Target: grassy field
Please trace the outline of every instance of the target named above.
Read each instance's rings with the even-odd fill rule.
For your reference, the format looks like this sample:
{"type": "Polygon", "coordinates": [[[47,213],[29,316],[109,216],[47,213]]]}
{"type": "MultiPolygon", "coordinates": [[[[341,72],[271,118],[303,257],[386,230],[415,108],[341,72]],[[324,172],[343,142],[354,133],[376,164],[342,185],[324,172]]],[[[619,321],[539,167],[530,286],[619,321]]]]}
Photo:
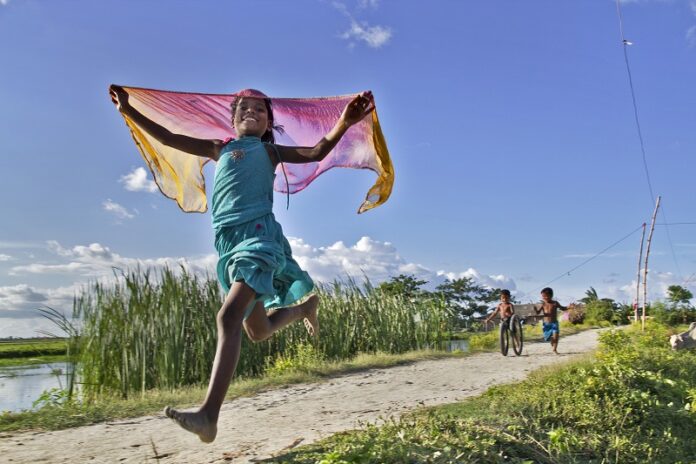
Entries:
{"type": "Polygon", "coordinates": [[[42,364],[65,361],[65,357],[67,350],[67,340],[59,338],[54,339],[48,338],[42,338],[40,339],[31,339],[0,341],[0,368],[5,367],[11,367],[23,365],[42,364]]]}
{"type": "Polygon", "coordinates": [[[566,365],[535,372],[525,382],[492,388],[485,395],[463,402],[422,411],[378,427],[371,425],[357,431],[337,434],[325,440],[265,462],[341,464],[354,463],[518,463],[522,464],[543,463],[695,463],[696,457],[696,352],[673,352],[666,342],[671,329],[653,323],[644,334],[633,328],[602,334],[597,356],[566,365]]]}
{"type": "Polygon", "coordinates": [[[60,338],[41,338],[39,339],[29,339],[0,341],[0,359],[15,358],[32,357],[48,355],[65,355],[67,348],[67,340],[60,338]]]}

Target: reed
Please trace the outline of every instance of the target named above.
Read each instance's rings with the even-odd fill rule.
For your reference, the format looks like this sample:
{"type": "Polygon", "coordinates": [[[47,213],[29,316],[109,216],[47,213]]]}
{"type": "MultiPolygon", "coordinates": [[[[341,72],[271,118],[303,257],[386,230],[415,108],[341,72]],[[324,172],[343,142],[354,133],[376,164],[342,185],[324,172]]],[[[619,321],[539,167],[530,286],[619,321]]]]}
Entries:
{"type": "MultiPolygon", "coordinates": [[[[77,361],[83,399],[93,399],[103,394],[118,394],[124,398],[153,389],[173,389],[189,385],[205,385],[209,377],[216,346],[215,316],[222,303],[224,295],[217,281],[210,277],[200,278],[182,268],[178,273],[168,268],[158,272],[138,269],[122,273],[115,285],[91,284],[75,299],[73,317],[79,327],[79,355],[77,361]]],[[[443,302],[435,299],[414,301],[397,296],[385,294],[366,280],[362,286],[349,280],[318,287],[321,334],[318,340],[310,339],[301,322],[285,328],[265,342],[253,343],[243,336],[242,351],[237,370],[237,378],[259,376],[281,356],[286,361],[300,345],[311,344],[317,357],[330,361],[350,359],[359,353],[402,353],[410,350],[435,347],[445,334],[445,307],[443,302]]]]}

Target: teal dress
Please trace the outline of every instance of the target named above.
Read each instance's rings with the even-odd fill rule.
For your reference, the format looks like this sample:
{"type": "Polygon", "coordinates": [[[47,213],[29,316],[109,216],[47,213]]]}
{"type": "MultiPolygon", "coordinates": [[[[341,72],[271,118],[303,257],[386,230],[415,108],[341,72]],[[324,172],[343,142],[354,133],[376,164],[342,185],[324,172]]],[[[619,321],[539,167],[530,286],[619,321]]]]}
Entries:
{"type": "MultiPolygon", "coordinates": [[[[258,137],[246,136],[228,143],[222,149],[216,167],[214,188],[212,198],[212,220],[215,233],[215,245],[219,255],[217,270],[218,279],[227,294],[233,282],[243,281],[257,293],[254,303],[262,300],[267,310],[296,304],[314,289],[313,281],[292,257],[291,248],[272,212],[273,196],[274,167],[267,153],[265,145],[258,137]]],[[[250,315],[253,304],[247,310],[245,318],[250,315]]]]}

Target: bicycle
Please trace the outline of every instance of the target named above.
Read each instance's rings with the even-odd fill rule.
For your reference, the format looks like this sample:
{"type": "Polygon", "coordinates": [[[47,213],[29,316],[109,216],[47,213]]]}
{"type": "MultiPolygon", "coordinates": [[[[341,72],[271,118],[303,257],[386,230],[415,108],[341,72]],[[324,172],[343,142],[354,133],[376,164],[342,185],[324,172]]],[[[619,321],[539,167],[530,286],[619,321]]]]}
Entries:
{"type": "Polygon", "coordinates": [[[507,357],[509,349],[510,339],[512,338],[513,351],[518,356],[522,355],[524,337],[523,336],[522,320],[514,313],[509,319],[500,322],[500,346],[502,355],[507,357]]]}

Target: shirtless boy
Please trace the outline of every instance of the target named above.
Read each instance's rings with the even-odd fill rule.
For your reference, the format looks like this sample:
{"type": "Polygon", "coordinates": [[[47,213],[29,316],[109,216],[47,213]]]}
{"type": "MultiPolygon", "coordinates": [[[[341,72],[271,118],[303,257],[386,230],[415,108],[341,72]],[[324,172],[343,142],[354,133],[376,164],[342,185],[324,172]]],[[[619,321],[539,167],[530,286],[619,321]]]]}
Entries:
{"type": "Polygon", "coordinates": [[[500,315],[501,319],[501,324],[509,324],[509,319],[514,313],[514,305],[510,302],[511,296],[510,291],[506,289],[501,291],[501,301],[493,312],[485,320],[486,324],[498,314],[500,315]]]}
{"type": "Polygon", "coordinates": [[[534,307],[536,314],[540,314],[543,313],[543,332],[545,341],[551,341],[554,354],[558,354],[557,349],[559,337],[559,324],[557,314],[557,309],[566,310],[567,308],[562,306],[555,300],[553,300],[553,290],[548,287],[541,290],[542,303],[541,303],[540,307],[534,307]]]}

